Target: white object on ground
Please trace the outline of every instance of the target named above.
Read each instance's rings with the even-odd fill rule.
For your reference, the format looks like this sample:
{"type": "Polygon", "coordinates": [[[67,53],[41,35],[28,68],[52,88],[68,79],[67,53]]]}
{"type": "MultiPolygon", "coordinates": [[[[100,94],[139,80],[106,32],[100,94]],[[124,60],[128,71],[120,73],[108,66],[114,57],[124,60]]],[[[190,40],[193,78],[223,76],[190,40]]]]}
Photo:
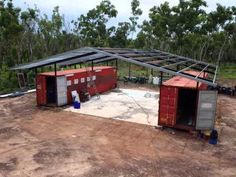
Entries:
{"type": "Polygon", "coordinates": [[[71,92],[72,97],[74,102],[76,102],[80,103],[80,100],[79,95],[76,90],[75,90],[71,92]]]}
{"type": "Polygon", "coordinates": [[[155,85],[159,85],[159,77],[153,77],[153,84],[155,85]]]}

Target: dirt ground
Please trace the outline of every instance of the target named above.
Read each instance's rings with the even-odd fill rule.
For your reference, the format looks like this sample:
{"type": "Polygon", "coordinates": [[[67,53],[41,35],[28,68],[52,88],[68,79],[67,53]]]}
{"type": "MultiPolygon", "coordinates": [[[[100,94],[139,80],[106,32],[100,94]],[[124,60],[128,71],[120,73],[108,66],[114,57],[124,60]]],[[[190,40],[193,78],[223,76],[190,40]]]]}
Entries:
{"type": "Polygon", "coordinates": [[[224,96],[219,96],[218,127],[220,134],[219,144],[215,146],[207,144],[207,141],[201,140],[187,132],[175,131],[175,133],[165,130],[156,129],[150,126],[116,120],[100,118],[92,116],[87,116],[65,111],[61,108],[53,108],[37,107],[35,101],[35,94],[33,93],[18,98],[4,99],[0,100],[0,177],[20,177],[35,176],[60,177],[75,176],[92,177],[96,176],[101,177],[149,176],[172,177],[215,177],[219,176],[228,177],[236,177],[236,99],[231,98],[224,96]]]}

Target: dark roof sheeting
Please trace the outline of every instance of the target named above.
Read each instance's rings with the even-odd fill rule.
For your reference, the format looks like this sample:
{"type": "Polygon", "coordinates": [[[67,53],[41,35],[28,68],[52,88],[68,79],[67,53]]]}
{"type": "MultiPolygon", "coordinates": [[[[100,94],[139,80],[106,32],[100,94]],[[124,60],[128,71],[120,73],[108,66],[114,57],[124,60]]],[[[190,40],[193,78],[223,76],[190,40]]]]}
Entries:
{"type": "Polygon", "coordinates": [[[86,56],[90,54],[94,54],[94,52],[85,51],[80,49],[75,49],[77,50],[74,50],[59,54],[48,57],[35,61],[25,64],[19,65],[15,67],[11,68],[11,70],[18,70],[31,69],[40,67],[48,65],[52,65],[52,64],[61,62],[73,59],[80,57],[86,56]]]}
{"type": "MultiPolygon", "coordinates": [[[[110,60],[113,58],[108,56],[107,56],[103,54],[97,53],[95,54],[82,57],[79,57],[75,59],[62,62],[57,65],[62,66],[68,66],[80,63],[82,63],[96,60],[97,61],[100,60],[105,61],[110,60]]],[[[96,63],[98,62],[94,62],[96,63]]]]}

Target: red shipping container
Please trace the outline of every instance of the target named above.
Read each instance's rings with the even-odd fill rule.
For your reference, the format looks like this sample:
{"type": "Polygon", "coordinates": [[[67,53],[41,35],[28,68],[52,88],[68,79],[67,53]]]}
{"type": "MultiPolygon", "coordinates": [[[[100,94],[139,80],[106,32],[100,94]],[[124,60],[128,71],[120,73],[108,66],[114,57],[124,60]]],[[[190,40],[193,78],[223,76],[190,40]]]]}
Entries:
{"type": "Polygon", "coordinates": [[[36,81],[37,103],[39,105],[55,104],[59,106],[72,103],[72,99],[71,92],[75,89],[80,95],[84,92],[88,92],[91,96],[96,94],[96,90],[99,93],[103,93],[116,87],[117,81],[117,72],[114,67],[104,66],[93,67],[93,72],[91,68],[86,68],[76,69],[61,71],[57,71],[57,75],[55,78],[55,73],[51,72],[41,73],[37,75],[36,81]],[[97,87],[95,91],[95,87],[91,86],[91,78],[97,87]]]}
{"type": "Polygon", "coordinates": [[[46,77],[44,76],[38,75],[36,78],[36,91],[37,89],[36,94],[37,104],[39,105],[43,104],[41,105],[45,105],[46,103],[46,77]]]}
{"type": "MultiPolygon", "coordinates": [[[[199,100],[200,92],[205,90],[204,95],[211,94],[211,97],[213,98],[215,94],[210,93],[206,92],[207,90],[207,85],[202,83],[198,83],[193,80],[179,76],[176,76],[163,83],[163,84],[160,88],[159,112],[158,125],[168,127],[172,127],[176,128],[189,130],[201,128],[203,127],[201,123],[205,124],[206,128],[211,127],[213,123],[207,119],[208,116],[204,117],[204,120],[199,121],[204,115],[206,111],[214,112],[216,108],[215,109],[214,103],[216,99],[209,99],[209,101],[213,101],[208,103],[206,99],[204,103],[203,103],[203,99],[199,100]],[[202,102],[204,105],[212,105],[212,108],[209,107],[208,111],[204,110],[202,112],[202,108],[200,106],[202,102]],[[197,125],[198,122],[199,128],[197,125]]],[[[194,71],[187,71],[187,73],[201,77],[206,78],[204,77],[208,77],[202,73],[194,71]]]]}

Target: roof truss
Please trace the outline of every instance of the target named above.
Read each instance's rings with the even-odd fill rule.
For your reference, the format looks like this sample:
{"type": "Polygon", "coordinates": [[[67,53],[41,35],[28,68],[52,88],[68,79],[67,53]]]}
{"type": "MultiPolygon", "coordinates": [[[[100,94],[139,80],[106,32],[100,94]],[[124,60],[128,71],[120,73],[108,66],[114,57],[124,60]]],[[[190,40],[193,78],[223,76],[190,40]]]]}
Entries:
{"type": "Polygon", "coordinates": [[[76,65],[74,64],[90,62],[97,63],[114,60],[116,59],[124,61],[131,63],[163,72],[173,75],[178,75],[184,77],[213,86],[216,86],[216,82],[217,66],[202,61],[198,61],[187,57],[180,56],[166,52],[158,50],[139,50],[135,49],[113,48],[98,48],[87,47],[74,50],[70,51],[57,55],[52,56],[44,59],[11,68],[13,70],[18,70],[31,69],[40,67],[48,65],[57,64],[61,66],[76,65]],[[195,70],[200,72],[200,74],[196,76],[186,73],[187,70],[195,70]],[[200,77],[202,73],[208,73],[208,78],[200,77]]]}

